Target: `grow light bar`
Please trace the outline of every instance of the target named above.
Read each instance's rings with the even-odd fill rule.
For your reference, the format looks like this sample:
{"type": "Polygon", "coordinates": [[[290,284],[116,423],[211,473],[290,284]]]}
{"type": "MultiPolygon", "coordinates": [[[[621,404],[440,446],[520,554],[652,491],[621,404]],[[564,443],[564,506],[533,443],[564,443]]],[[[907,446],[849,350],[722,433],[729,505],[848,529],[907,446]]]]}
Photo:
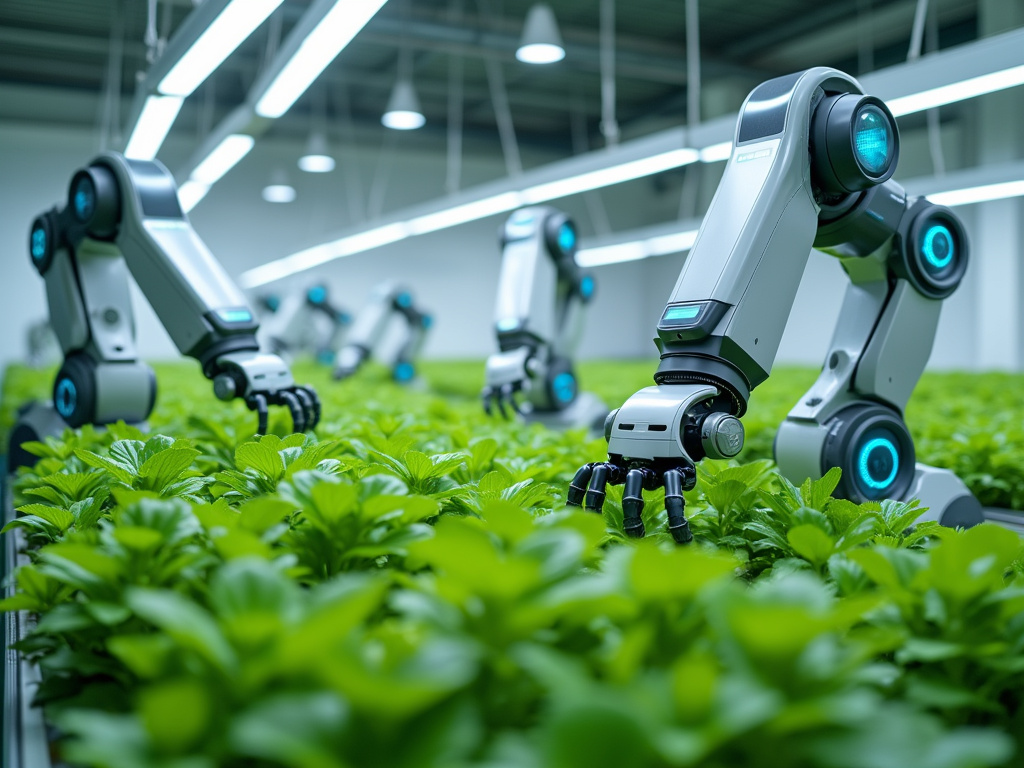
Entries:
{"type": "Polygon", "coordinates": [[[1012,181],[976,186],[936,193],[927,195],[928,199],[933,203],[950,207],[1024,196],[1024,180],[1012,181]]]}
{"type": "Polygon", "coordinates": [[[210,186],[215,183],[241,160],[252,148],[254,144],[253,137],[242,134],[234,134],[227,137],[196,167],[191,176],[191,180],[210,186]]]}
{"type": "Polygon", "coordinates": [[[161,94],[186,97],[192,94],[225,59],[267,19],[284,0],[232,0],[177,61],[159,83],[158,89],[161,94]]]}
{"type": "Polygon", "coordinates": [[[153,161],[177,116],[183,102],[183,97],[150,95],[146,99],[145,104],[124,151],[124,155],[130,159],[153,161]]]}
{"type": "MultiPolygon", "coordinates": [[[[551,164],[511,179],[477,188],[451,201],[435,201],[403,214],[396,214],[390,221],[363,231],[370,234],[382,227],[397,227],[405,237],[434,231],[514,209],[518,204],[534,204],[611,185],[685,165],[698,160],[710,163],[729,159],[736,116],[726,116],[696,127],[688,132],[672,129],[609,149],[551,164]],[[432,224],[418,232],[411,222],[428,220],[432,224]]],[[[866,92],[878,94],[903,115],[1007,88],[1024,83],[1024,30],[1017,30],[944,51],[861,78],[866,92]],[[919,90],[907,95],[907,84],[914,84],[919,90]]],[[[246,287],[258,286],[309,268],[301,255],[316,250],[318,264],[359,252],[337,246],[361,234],[349,232],[346,236],[249,270],[240,277],[246,287]]],[[[639,246],[591,255],[596,259],[629,256],[641,259],[639,246]]]]}
{"type": "Polygon", "coordinates": [[[384,4],[387,0],[338,0],[307,35],[297,49],[256,102],[255,113],[263,117],[274,118],[281,117],[338,55],[384,4]]]}
{"type": "Polygon", "coordinates": [[[284,0],[207,0],[186,18],[167,45],[159,59],[152,65],[139,89],[134,106],[132,128],[124,153],[127,158],[149,160],[155,158],[177,116],[183,100],[194,92],[231,53],[261,25],[284,0]]]}

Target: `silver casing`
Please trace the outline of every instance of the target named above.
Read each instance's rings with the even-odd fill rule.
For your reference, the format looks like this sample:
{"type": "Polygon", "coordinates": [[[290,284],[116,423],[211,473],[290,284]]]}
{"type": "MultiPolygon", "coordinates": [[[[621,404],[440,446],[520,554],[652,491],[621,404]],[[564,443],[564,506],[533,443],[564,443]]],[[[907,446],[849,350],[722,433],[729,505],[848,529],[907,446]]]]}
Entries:
{"type": "Polygon", "coordinates": [[[497,335],[514,331],[530,342],[490,355],[485,365],[485,386],[497,391],[504,385],[520,385],[525,397],[524,419],[555,428],[599,428],[609,409],[595,394],[580,391],[571,403],[564,407],[552,402],[544,384],[555,359],[573,361],[581,339],[585,317],[585,304],[570,282],[562,277],[545,241],[545,221],[559,211],[549,206],[535,206],[515,211],[504,224],[502,257],[495,305],[494,324],[497,335]]]}
{"type": "Polygon", "coordinates": [[[420,323],[412,322],[397,309],[395,303],[400,295],[409,292],[393,281],[387,281],[375,287],[368,302],[356,316],[352,326],[345,337],[345,343],[336,351],[335,376],[340,379],[351,375],[371,356],[378,358],[379,362],[392,369],[403,361],[413,363],[419,356],[426,339],[427,327],[420,323]],[[395,333],[397,337],[389,340],[394,343],[385,345],[389,332],[395,333]],[[392,321],[401,320],[397,327],[392,321]]]}
{"type": "MultiPolygon", "coordinates": [[[[713,301],[725,306],[724,313],[700,342],[721,341],[719,357],[738,369],[755,367],[754,372],[766,376],[774,362],[816,232],[818,209],[811,189],[808,145],[810,114],[824,87],[862,94],[856,79],[831,68],[813,68],[786,79],[771,100],[755,100],[758,88],[743,102],[730,161],[668,301],[668,305],[713,301]],[[785,109],[779,132],[746,140],[740,139],[744,119],[756,120],[763,111],[785,109]]],[[[710,385],[668,384],[642,390],[629,399],[615,415],[609,442],[609,454],[648,459],[687,457],[678,428],[685,411],[720,394],[719,388],[710,385]],[[634,429],[630,435],[619,428],[621,424],[669,424],[670,434],[634,429]]],[[[679,351],[688,351],[685,340],[678,345],[679,351]]]]}

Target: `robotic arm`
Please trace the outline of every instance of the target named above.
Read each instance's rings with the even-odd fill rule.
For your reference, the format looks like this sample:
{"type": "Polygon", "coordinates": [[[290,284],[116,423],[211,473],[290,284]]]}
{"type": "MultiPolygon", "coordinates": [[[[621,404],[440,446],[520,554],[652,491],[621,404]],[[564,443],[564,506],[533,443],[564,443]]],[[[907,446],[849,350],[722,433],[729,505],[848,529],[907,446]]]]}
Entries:
{"type": "Polygon", "coordinates": [[[566,215],[550,207],[532,207],[515,211],[505,223],[501,235],[503,254],[496,305],[495,328],[500,351],[487,360],[483,396],[484,409],[490,414],[496,406],[505,417],[510,409],[531,420],[539,420],[554,426],[591,426],[602,421],[608,409],[591,394],[579,392],[572,361],[582,333],[585,306],[593,299],[595,284],[592,276],[583,273],[575,259],[577,236],[574,224],[566,215]],[[518,393],[525,398],[521,404],[514,399],[518,393]]]}
{"type": "Polygon", "coordinates": [[[267,430],[268,405],[281,404],[289,409],[297,432],[314,427],[319,420],[320,402],[313,389],[295,384],[289,369],[278,356],[261,353],[255,335],[258,325],[246,300],[192,228],[180,208],[173,178],[160,163],[130,160],[116,153],[103,153],[72,177],[67,206],[41,214],[33,223],[30,242],[32,261],[46,282],[51,321],[65,357],[55,383],[53,403],[58,414],[72,427],[121,419],[135,423],[148,417],[155,400],[155,381],[152,371],[136,357],[134,322],[129,293],[128,271],[135,279],[181,353],[199,360],[204,374],[213,381],[215,395],[224,401],[240,396],[258,414],[260,434],[267,430]]]}
{"type": "Polygon", "coordinates": [[[378,286],[374,291],[369,304],[358,314],[346,343],[338,352],[333,377],[339,380],[352,376],[372,354],[384,337],[391,320],[397,316],[402,320],[404,331],[402,341],[387,363],[394,380],[400,383],[410,383],[416,376],[415,363],[433,321],[432,317],[415,306],[410,292],[388,281],[378,286]]]}
{"type": "Polygon", "coordinates": [[[284,316],[277,325],[279,331],[268,336],[272,351],[281,355],[298,353],[307,350],[313,352],[319,360],[333,360],[333,352],[339,345],[351,321],[350,316],[331,302],[327,285],[315,284],[306,290],[302,297],[289,297],[295,300],[282,301],[275,296],[265,296],[259,300],[262,306],[270,310],[268,302],[274,301],[275,307],[272,312],[284,316]],[[329,330],[325,333],[321,323],[327,323],[329,330]]]}
{"type": "Polygon", "coordinates": [[[765,82],[753,90],[742,106],[729,164],[657,328],[661,361],[652,386],[638,392],[606,420],[609,460],[580,468],[570,486],[567,503],[600,512],[608,483],[623,484],[624,529],[631,537],[644,535],[642,490],[664,486],[670,533],[679,544],[691,541],[682,493],[696,483],[695,463],[704,457],[727,458],[738,454],[743,444],[742,416],[751,390],[768,377],[818,228],[819,211],[831,212],[837,220],[854,207],[863,192],[887,181],[895,170],[899,147],[895,121],[881,100],[863,94],[855,79],[832,68],[815,68],[765,82]]]}

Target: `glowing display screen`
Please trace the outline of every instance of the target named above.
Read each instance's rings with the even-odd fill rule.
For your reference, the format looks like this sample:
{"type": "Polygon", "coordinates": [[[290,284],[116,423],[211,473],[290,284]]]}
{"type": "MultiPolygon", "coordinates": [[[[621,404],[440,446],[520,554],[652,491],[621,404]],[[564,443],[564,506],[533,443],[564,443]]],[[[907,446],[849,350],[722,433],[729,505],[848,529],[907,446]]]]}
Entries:
{"type": "Polygon", "coordinates": [[[667,308],[663,316],[663,322],[680,323],[693,320],[700,314],[702,307],[699,303],[698,304],[682,305],[671,306],[667,308]]]}
{"type": "Polygon", "coordinates": [[[222,321],[230,323],[252,322],[252,315],[247,309],[229,309],[227,310],[218,310],[216,314],[222,321]]]}
{"type": "Polygon", "coordinates": [[[33,230],[31,237],[31,255],[36,259],[42,259],[46,253],[46,233],[44,229],[41,228],[33,230]]]}

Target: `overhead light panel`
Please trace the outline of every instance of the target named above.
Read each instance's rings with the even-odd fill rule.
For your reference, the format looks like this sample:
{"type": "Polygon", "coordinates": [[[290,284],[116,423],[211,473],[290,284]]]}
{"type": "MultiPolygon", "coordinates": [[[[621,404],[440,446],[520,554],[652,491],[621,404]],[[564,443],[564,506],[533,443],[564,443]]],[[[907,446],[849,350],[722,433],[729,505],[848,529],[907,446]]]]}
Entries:
{"type": "Polygon", "coordinates": [[[576,261],[582,267],[588,268],[639,260],[647,258],[689,251],[695,242],[698,230],[689,230],[610,245],[581,249],[577,254],[576,261]]]}
{"type": "Polygon", "coordinates": [[[146,99],[143,109],[130,137],[124,152],[126,158],[149,161],[154,159],[176,118],[183,102],[183,97],[150,95],[146,99]]]}
{"type": "Polygon", "coordinates": [[[441,211],[410,219],[407,223],[410,234],[417,235],[425,234],[459,225],[497,214],[508,212],[522,206],[522,197],[516,192],[507,192],[495,196],[452,207],[441,211]]]}
{"type": "Polygon", "coordinates": [[[262,117],[277,118],[283,115],[321,73],[349,43],[384,4],[387,0],[339,0],[314,28],[256,102],[255,112],[262,117]]]}
{"type": "Polygon", "coordinates": [[[203,199],[210,189],[209,185],[193,180],[187,180],[178,187],[178,195],[179,203],[185,213],[189,212],[203,199]]]}
{"type": "Polygon", "coordinates": [[[158,85],[159,93],[187,97],[246,39],[258,28],[284,0],[232,0],[176,63],[158,85]]]}
{"type": "Polygon", "coordinates": [[[530,7],[524,27],[520,45],[516,52],[516,58],[520,61],[531,64],[548,64],[558,62],[566,56],[554,11],[548,4],[538,3],[530,7]]]}
{"type": "Polygon", "coordinates": [[[410,79],[400,78],[396,82],[389,99],[386,110],[381,119],[382,124],[386,127],[396,130],[414,130],[421,127],[426,123],[417,95],[410,79]]]}
{"type": "Polygon", "coordinates": [[[1024,196],[1024,180],[997,183],[941,192],[927,195],[927,199],[936,204],[950,207],[991,201],[1015,197],[1024,196]]]}
{"type": "Polygon", "coordinates": [[[199,163],[191,174],[190,179],[212,186],[225,174],[239,162],[252,148],[254,144],[253,137],[243,134],[234,134],[226,137],[203,161],[199,163]]]}
{"type": "Polygon", "coordinates": [[[933,108],[995,92],[1024,84],[1024,64],[975,77],[905,96],[887,100],[886,104],[894,116],[900,116],[933,108]]]}

